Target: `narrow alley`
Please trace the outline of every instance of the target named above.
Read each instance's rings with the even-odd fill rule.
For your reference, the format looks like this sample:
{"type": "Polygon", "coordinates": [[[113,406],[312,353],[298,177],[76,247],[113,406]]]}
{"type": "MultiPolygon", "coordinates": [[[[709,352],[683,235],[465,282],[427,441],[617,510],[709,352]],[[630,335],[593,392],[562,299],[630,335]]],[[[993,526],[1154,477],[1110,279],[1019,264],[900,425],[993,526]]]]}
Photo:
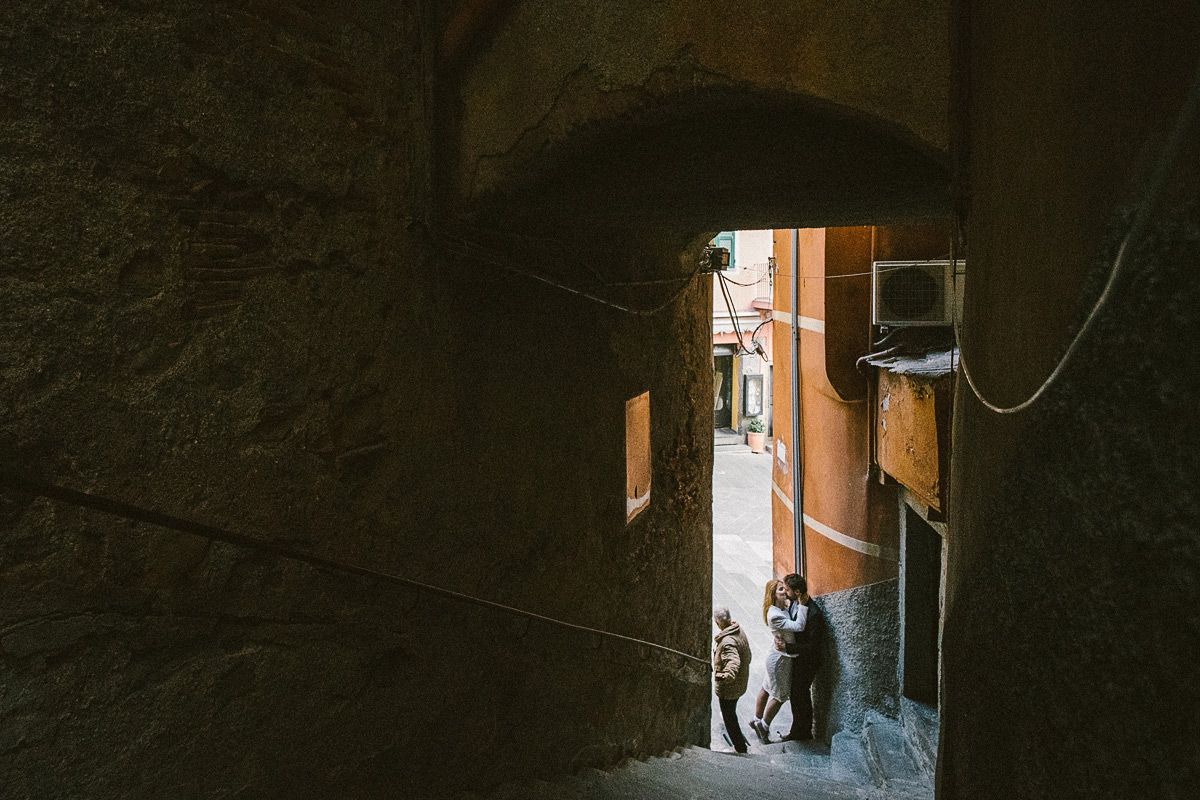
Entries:
{"type": "MultiPolygon", "coordinates": [[[[741,0],[220,0],[165,3],[25,0],[0,4],[0,786],[1,800],[371,800],[467,798],[923,798],[974,800],[1200,797],[1200,415],[1195,413],[1200,366],[1200,2],[1007,4],[977,0],[741,0]],[[748,688],[721,678],[747,730],[772,646],[760,608],[766,580],[796,574],[769,612],[796,666],[770,673],[777,702],[796,684],[811,685],[813,736],[727,755],[714,694],[712,605],[729,607],[754,647],[748,688]]],[[[794,722],[786,701],[769,727],[772,740],[794,722]]]]}
{"type": "MultiPolygon", "coordinates": [[[[773,642],[762,617],[762,596],[765,582],[772,577],[771,508],[770,495],[771,453],[754,454],[743,446],[719,446],[714,449],[713,482],[713,607],[728,606],[734,620],[739,622],[750,640],[753,656],[748,692],[739,700],[738,710],[744,733],[754,750],[758,744],[746,723],[753,718],[754,698],[763,681],[765,657],[773,642]]],[[[790,705],[785,703],[772,725],[772,740],[778,740],[778,731],[788,731],[792,719],[790,705]]],[[[711,743],[714,748],[725,746],[719,709],[714,695],[711,743]]]]}

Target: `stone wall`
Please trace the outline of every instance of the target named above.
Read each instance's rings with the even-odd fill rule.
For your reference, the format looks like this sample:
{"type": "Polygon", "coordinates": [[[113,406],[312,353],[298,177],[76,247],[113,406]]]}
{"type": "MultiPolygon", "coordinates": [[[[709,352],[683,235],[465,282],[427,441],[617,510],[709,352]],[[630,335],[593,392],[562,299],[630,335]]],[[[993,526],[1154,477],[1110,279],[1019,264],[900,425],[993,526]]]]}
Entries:
{"type": "MultiPolygon", "coordinates": [[[[1200,323],[1197,132],[1193,124],[1146,236],[1131,245],[1126,274],[1059,379],[1034,407],[1017,415],[1001,416],[984,409],[961,382],[957,395],[946,614],[943,641],[944,690],[939,796],[949,798],[1192,796],[1200,780],[1197,735],[1200,572],[1200,465],[1195,393],[1200,380],[1200,323]]],[[[1200,16],[1194,3],[1164,3],[1134,14],[1101,4],[1063,4],[1032,11],[974,2],[962,28],[967,104],[961,106],[970,202],[967,226],[969,256],[963,357],[989,400],[1011,406],[1030,396],[1058,362],[1107,278],[1129,218],[1197,72],[1200,16]]]]}
{"type": "MultiPolygon", "coordinates": [[[[416,21],[408,4],[363,1],[334,12],[320,2],[21,3],[2,11],[0,174],[0,448],[6,465],[78,488],[577,621],[652,639],[706,657],[709,624],[705,615],[710,581],[707,289],[700,283],[655,318],[628,317],[479,263],[449,257],[414,226],[424,171],[416,21]],[[653,398],[654,503],[631,527],[624,526],[623,401],[648,388],[653,398]]],[[[545,773],[664,749],[707,735],[708,677],[673,659],[419,595],[8,492],[0,506],[0,781],[7,797],[135,797],[394,796],[545,773]]]]}
{"type": "Polygon", "coordinates": [[[823,660],[812,687],[818,738],[828,741],[840,731],[859,732],[867,713],[873,710],[892,718],[899,716],[898,654],[899,614],[898,578],[819,596],[816,600],[822,612],[825,625],[823,660]]]}
{"type": "Polygon", "coordinates": [[[856,0],[797,2],[785,7],[769,0],[748,0],[735,4],[697,0],[606,0],[524,0],[499,14],[503,22],[478,42],[449,93],[447,147],[456,156],[444,173],[452,195],[471,211],[491,207],[520,212],[531,224],[594,227],[617,222],[688,233],[851,224],[944,216],[949,206],[946,175],[949,3],[945,0],[900,0],[871,6],[866,22],[856,0]]]}
{"type": "MultiPolygon", "coordinates": [[[[756,109],[743,107],[754,87],[812,100],[809,109],[865,112],[877,126],[944,152],[947,142],[945,106],[949,82],[949,4],[943,0],[900,0],[872,6],[867,21],[857,0],[804,0],[782,7],[769,0],[745,0],[735,5],[699,0],[666,0],[650,5],[637,0],[527,0],[513,5],[502,26],[482,46],[464,80],[459,173],[455,180],[464,195],[475,197],[511,180],[510,170],[530,167],[522,155],[545,151],[550,143],[576,134],[589,139],[598,121],[635,117],[640,110],[653,109],[660,123],[676,95],[690,95],[707,106],[696,123],[702,127],[732,123],[757,128],[756,109]],[[738,88],[732,96],[703,98],[708,89],[738,88]]],[[[780,141],[774,164],[779,171],[794,167],[784,156],[789,143],[780,141]]],[[[826,141],[825,158],[834,158],[838,151],[826,141]]],[[[777,202],[767,197],[758,199],[760,210],[777,202]]],[[[814,161],[803,166],[818,172],[824,165],[814,161]]],[[[715,162],[709,180],[722,180],[715,162]]],[[[798,126],[792,138],[803,138],[808,131],[798,126]]],[[[720,128],[724,135],[737,136],[740,130],[720,128]]]]}

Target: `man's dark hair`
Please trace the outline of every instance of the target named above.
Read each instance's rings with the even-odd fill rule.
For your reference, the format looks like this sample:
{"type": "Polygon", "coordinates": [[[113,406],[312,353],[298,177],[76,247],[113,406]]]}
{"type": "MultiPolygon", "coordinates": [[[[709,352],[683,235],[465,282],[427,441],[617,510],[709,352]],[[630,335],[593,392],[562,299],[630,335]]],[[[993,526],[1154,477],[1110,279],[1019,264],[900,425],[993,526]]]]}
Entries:
{"type": "Polygon", "coordinates": [[[784,577],[784,583],[791,589],[800,593],[807,593],[807,583],[804,577],[796,573],[791,573],[784,577]]]}

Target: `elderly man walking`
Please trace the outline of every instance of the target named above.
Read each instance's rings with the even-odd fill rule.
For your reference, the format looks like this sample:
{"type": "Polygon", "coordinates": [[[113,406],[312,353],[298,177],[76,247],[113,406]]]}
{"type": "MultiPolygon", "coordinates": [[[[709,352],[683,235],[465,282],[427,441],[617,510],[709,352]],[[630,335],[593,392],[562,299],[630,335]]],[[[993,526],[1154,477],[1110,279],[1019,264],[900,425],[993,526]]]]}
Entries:
{"type": "Polygon", "coordinates": [[[719,630],[714,638],[713,665],[715,689],[724,724],[730,741],[737,753],[747,753],[748,745],[737,717],[737,701],[747,690],[752,655],[747,638],[737,622],[733,621],[728,608],[719,607],[714,609],[713,618],[719,630]]]}

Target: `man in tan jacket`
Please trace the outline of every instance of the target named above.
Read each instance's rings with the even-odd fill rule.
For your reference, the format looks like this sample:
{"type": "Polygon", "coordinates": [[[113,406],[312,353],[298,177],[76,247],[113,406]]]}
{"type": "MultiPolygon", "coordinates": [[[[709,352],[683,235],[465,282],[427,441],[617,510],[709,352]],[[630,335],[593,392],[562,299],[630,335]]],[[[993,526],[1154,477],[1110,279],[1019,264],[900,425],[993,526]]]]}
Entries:
{"type": "Polygon", "coordinates": [[[722,717],[730,742],[737,753],[747,753],[748,746],[737,717],[737,701],[747,690],[752,655],[747,638],[737,622],[732,620],[728,608],[716,607],[712,615],[719,631],[714,638],[713,660],[714,682],[722,717]]]}

